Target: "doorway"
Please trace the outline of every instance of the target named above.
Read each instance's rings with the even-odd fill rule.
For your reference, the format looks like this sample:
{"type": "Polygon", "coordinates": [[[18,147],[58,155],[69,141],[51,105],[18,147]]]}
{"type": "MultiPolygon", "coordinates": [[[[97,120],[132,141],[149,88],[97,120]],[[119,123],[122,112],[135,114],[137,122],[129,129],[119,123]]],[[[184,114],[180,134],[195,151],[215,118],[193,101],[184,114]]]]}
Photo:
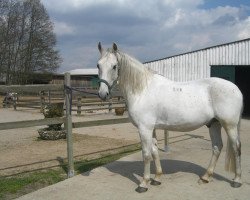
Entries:
{"type": "Polygon", "coordinates": [[[211,66],[211,77],[217,77],[225,79],[230,81],[234,83],[238,86],[242,93],[243,94],[244,102],[243,116],[250,116],[250,66],[248,65],[242,65],[240,66],[211,66]]]}

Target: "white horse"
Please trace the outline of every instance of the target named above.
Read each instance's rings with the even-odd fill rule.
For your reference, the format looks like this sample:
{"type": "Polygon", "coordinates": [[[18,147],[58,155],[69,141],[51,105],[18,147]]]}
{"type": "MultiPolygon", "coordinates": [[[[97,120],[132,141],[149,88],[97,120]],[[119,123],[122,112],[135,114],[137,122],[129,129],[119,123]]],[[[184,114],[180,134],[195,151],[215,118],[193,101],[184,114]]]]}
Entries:
{"type": "Polygon", "coordinates": [[[147,191],[149,181],[153,185],[157,185],[161,184],[160,179],[162,172],[158,150],[156,145],[156,141],[153,137],[153,130],[157,128],[173,131],[190,131],[198,128],[204,125],[208,126],[212,144],[212,157],[206,172],[200,179],[204,182],[209,182],[209,178],[213,175],[214,169],[222,148],[221,127],[225,129],[228,139],[225,168],[236,173],[232,183],[232,187],[239,187],[242,185],[241,180],[241,144],[239,134],[239,126],[243,105],[243,96],[237,86],[230,82],[219,78],[210,78],[188,82],[174,82],[160,75],[155,74],[142,65],[143,64],[126,54],[119,51],[115,43],[111,49],[104,50],[99,42],[98,47],[101,57],[97,65],[99,72],[100,83],[99,96],[102,100],[108,99],[112,88],[114,84],[118,84],[128,106],[128,112],[133,124],[138,128],[142,146],[142,151],[144,163],[144,173],[142,181],[136,190],[138,192],[143,192],[147,191]],[[150,179],[150,162],[153,157],[156,167],[156,174],[154,179],[150,179]]]}

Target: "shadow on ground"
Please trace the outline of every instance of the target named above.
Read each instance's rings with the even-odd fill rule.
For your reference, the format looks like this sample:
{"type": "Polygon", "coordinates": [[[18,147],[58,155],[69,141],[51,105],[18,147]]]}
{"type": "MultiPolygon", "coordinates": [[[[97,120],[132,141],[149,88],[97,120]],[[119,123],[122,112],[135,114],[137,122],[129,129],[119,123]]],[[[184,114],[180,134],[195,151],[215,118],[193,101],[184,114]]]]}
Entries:
{"type": "MultiPolygon", "coordinates": [[[[139,184],[139,180],[138,179],[135,175],[142,177],[143,175],[143,162],[141,161],[116,161],[114,162],[109,164],[105,166],[104,167],[110,171],[110,172],[118,174],[128,179],[137,184],[139,184]]],[[[197,175],[197,180],[205,173],[206,169],[196,164],[189,162],[177,160],[172,160],[168,159],[166,160],[162,160],[161,163],[163,171],[163,174],[168,175],[170,175],[179,172],[191,173],[197,175]]],[[[215,173],[213,176],[213,178],[218,180],[227,182],[231,184],[232,181],[226,178],[225,177],[215,173]]],[[[152,161],[151,164],[151,173],[154,174],[155,172],[155,167],[152,161]]],[[[84,176],[91,176],[91,172],[87,172],[82,174],[84,176]]]]}

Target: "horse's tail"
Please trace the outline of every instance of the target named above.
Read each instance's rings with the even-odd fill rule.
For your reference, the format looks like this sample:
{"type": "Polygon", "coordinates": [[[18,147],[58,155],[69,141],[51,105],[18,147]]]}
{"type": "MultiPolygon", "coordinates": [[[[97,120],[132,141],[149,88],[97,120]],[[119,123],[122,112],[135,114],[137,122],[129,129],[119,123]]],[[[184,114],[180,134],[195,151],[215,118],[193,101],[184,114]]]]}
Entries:
{"type": "MultiPolygon", "coordinates": [[[[234,152],[233,147],[229,139],[229,137],[228,136],[227,141],[226,153],[225,160],[225,169],[226,171],[235,172],[236,163],[235,159],[235,155],[234,152]]],[[[240,114],[239,121],[237,125],[237,134],[238,138],[237,141],[236,145],[237,144],[238,151],[241,155],[241,149],[240,134],[240,130],[241,118],[243,110],[243,103],[242,105],[241,112],[240,114]]]]}
{"type": "Polygon", "coordinates": [[[228,171],[235,172],[235,158],[233,148],[231,144],[230,145],[230,141],[228,137],[227,142],[226,152],[225,161],[225,170],[228,171]]]}

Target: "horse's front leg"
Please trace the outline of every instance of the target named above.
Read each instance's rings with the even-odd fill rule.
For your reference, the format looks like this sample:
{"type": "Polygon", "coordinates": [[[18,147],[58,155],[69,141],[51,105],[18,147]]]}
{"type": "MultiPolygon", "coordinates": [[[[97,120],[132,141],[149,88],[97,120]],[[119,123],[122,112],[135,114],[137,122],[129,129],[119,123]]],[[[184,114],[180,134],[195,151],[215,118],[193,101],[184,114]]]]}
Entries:
{"type": "Polygon", "coordinates": [[[161,184],[160,179],[160,178],[162,174],[162,170],[160,160],[158,148],[156,135],[155,133],[155,129],[154,132],[152,142],[152,154],[155,164],[156,170],[156,174],[154,179],[152,179],[150,184],[152,185],[156,185],[156,186],[161,184]]]}
{"type": "Polygon", "coordinates": [[[140,193],[145,192],[148,190],[148,184],[150,181],[150,163],[152,159],[152,152],[151,154],[152,146],[152,131],[154,131],[144,127],[142,128],[143,127],[139,128],[139,132],[141,141],[142,149],[142,153],[144,164],[144,170],[143,179],[140,184],[136,190],[136,191],[140,193]]]}

